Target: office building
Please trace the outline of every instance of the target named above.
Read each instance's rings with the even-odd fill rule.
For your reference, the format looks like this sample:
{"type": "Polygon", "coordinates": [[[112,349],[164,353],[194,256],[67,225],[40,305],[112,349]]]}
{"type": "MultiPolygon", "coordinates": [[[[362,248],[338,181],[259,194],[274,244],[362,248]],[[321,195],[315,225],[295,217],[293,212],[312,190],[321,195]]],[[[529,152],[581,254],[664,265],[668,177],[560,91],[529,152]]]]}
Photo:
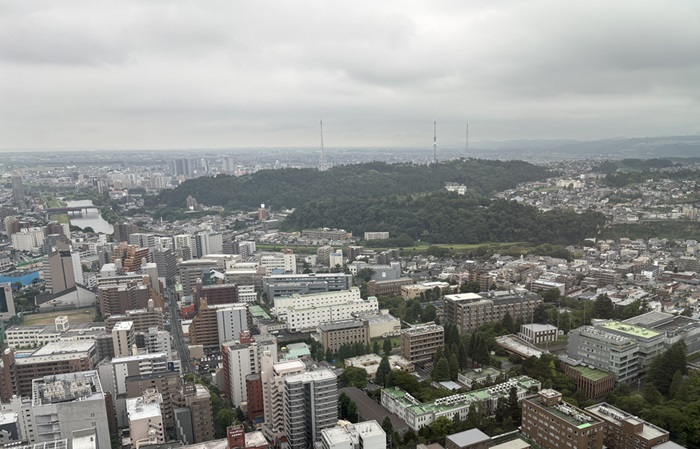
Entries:
{"type": "Polygon", "coordinates": [[[610,449],[650,449],[659,444],[669,441],[669,432],[613,406],[606,403],[601,403],[586,408],[585,411],[604,423],[604,435],[603,442],[604,446],[610,449]]]}
{"type": "Polygon", "coordinates": [[[47,285],[47,289],[53,293],[60,293],[73,287],[77,284],[83,284],[82,266],[79,253],[76,251],[64,250],[60,250],[54,252],[48,256],[46,269],[44,271],[44,275],[47,285]]]}
{"type": "Polygon", "coordinates": [[[152,354],[142,354],[119,357],[115,357],[109,361],[98,366],[98,371],[105,389],[117,396],[127,393],[127,378],[135,376],[139,376],[158,373],[163,373],[169,371],[166,353],[154,353],[152,354]]]}
{"type": "Polygon", "coordinates": [[[365,232],[364,235],[364,240],[368,241],[371,240],[377,240],[388,239],[389,237],[389,232],[365,232]]]}
{"type": "Polygon", "coordinates": [[[382,428],[376,421],[372,420],[344,426],[337,426],[321,430],[321,447],[324,449],[353,449],[357,448],[368,449],[386,449],[386,434],[382,428]]]}
{"type": "Polygon", "coordinates": [[[499,398],[507,399],[512,388],[516,388],[516,394],[519,401],[535,391],[539,391],[541,385],[539,381],[525,376],[520,376],[487,388],[461,393],[438,399],[434,401],[422,403],[405,391],[397,387],[391,388],[384,388],[381,393],[381,404],[391,413],[395,414],[405,422],[414,432],[418,432],[421,428],[430,424],[439,417],[443,416],[451,420],[457,417],[461,420],[466,420],[471,404],[478,404],[481,408],[482,414],[491,415],[495,413],[499,398]]]}
{"type": "Polygon", "coordinates": [[[237,340],[228,341],[221,344],[221,348],[224,382],[224,391],[234,406],[239,406],[247,401],[246,375],[260,373],[262,356],[267,351],[275,360],[277,356],[277,339],[273,336],[259,335],[253,338],[248,331],[244,331],[237,340]]]}
{"type": "Polygon", "coordinates": [[[376,297],[371,297],[366,300],[361,299],[359,288],[354,287],[350,290],[304,295],[295,295],[288,297],[279,297],[275,299],[275,313],[280,321],[286,322],[289,332],[295,332],[309,330],[315,330],[321,323],[348,320],[359,314],[377,314],[379,310],[376,297]]]}
{"type": "Polygon", "coordinates": [[[580,361],[571,359],[564,356],[559,356],[560,365],[565,375],[576,381],[577,390],[585,393],[588,398],[592,399],[596,399],[612,392],[615,387],[615,376],[611,373],[585,364],[580,361]]]}
{"type": "Polygon", "coordinates": [[[161,250],[155,250],[153,253],[153,261],[156,265],[159,278],[163,278],[167,281],[173,281],[177,275],[177,257],[174,249],[170,248],[165,248],[161,250]]]}
{"type": "Polygon", "coordinates": [[[669,313],[653,311],[625,320],[624,323],[649,329],[659,332],[664,335],[664,348],[667,349],[677,342],[681,341],[685,342],[688,354],[693,354],[700,351],[700,320],[682,316],[677,316],[669,313]]]}
{"type": "Polygon", "coordinates": [[[95,370],[43,376],[33,380],[31,391],[31,421],[34,425],[33,430],[27,438],[30,443],[49,443],[57,440],[72,439],[76,433],[87,428],[94,428],[97,447],[109,447],[111,443],[105,394],[95,370]]]}
{"type": "Polygon", "coordinates": [[[558,328],[553,325],[532,323],[533,324],[525,324],[521,325],[520,331],[518,334],[519,337],[528,343],[532,344],[536,344],[556,341],[558,336],[558,328]]]}
{"type": "Polygon", "coordinates": [[[267,301],[272,304],[275,298],[283,296],[290,296],[296,294],[307,294],[328,292],[345,290],[349,290],[352,286],[352,275],[343,273],[310,273],[308,274],[294,274],[272,275],[266,276],[262,279],[263,285],[263,291],[267,296],[267,301]]]}
{"type": "Polygon", "coordinates": [[[125,223],[113,224],[114,232],[114,242],[129,242],[129,236],[133,233],[138,233],[138,226],[131,224],[125,223]]]}
{"type": "Polygon", "coordinates": [[[252,317],[249,313],[247,304],[228,304],[226,307],[216,308],[216,316],[218,341],[223,342],[238,338],[242,332],[248,330],[250,327],[252,317]]]}
{"type": "Polygon", "coordinates": [[[212,412],[211,396],[208,390],[203,385],[195,384],[193,381],[183,384],[182,393],[179,398],[180,404],[186,407],[190,410],[192,425],[193,443],[200,443],[212,440],[214,437],[214,420],[212,412]]]}
{"type": "Polygon", "coordinates": [[[143,339],[143,346],[147,351],[149,353],[164,353],[168,355],[168,362],[173,360],[171,349],[171,336],[170,332],[162,330],[158,330],[158,328],[154,327],[136,335],[137,339],[143,339]]]}
{"type": "Polygon", "coordinates": [[[357,343],[364,345],[369,344],[369,326],[368,322],[360,320],[349,320],[345,321],[339,321],[323,323],[318,326],[318,331],[320,335],[324,351],[329,350],[335,354],[343,345],[351,345],[357,343]]]}
{"type": "Polygon", "coordinates": [[[147,332],[150,328],[155,327],[162,331],[163,327],[163,320],[164,316],[163,309],[159,307],[154,307],[154,303],[153,299],[148,299],[146,308],[134,309],[126,310],[124,314],[111,315],[104,320],[105,331],[110,332],[117,323],[124,321],[129,321],[133,322],[133,329],[135,333],[147,332]]]}
{"type": "Polygon", "coordinates": [[[22,176],[19,174],[14,174],[11,176],[12,192],[12,199],[14,204],[19,207],[20,210],[24,208],[25,202],[25,193],[22,180],[22,176]]]}
{"type": "Polygon", "coordinates": [[[44,243],[44,232],[43,228],[37,227],[30,228],[21,228],[18,233],[13,233],[11,236],[12,245],[15,250],[20,251],[32,252],[37,253],[44,243]]]}
{"type": "Polygon", "coordinates": [[[161,406],[160,408],[167,437],[171,438],[175,438],[175,415],[174,411],[178,403],[181,392],[180,377],[179,373],[172,371],[167,371],[126,377],[125,381],[126,389],[126,397],[131,398],[142,397],[150,389],[154,389],[161,395],[161,406]]]}
{"type": "Polygon", "coordinates": [[[276,270],[285,271],[283,273],[296,274],[296,257],[291,250],[286,250],[282,253],[278,254],[269,254],[261,256],[259,262],[260,266],[266,268],[266,274],[269,275],[276,270]]]}
{"type": "Polygon", "coordinates": [[[319,247],[316,252],[317,260],[317,264],[319,265],[328,267],[330,262],[330,255],[333,251],[332,247],[328,245],[324,245],[319,247]]]}
{"type": "Polygon", "coordinates": [[[239,302],[238,297],[238,287],[234,284],[227,284],[205,285],[197,284],[195,291],[196,291],[196,298],[206,298],[209,305],[230,304],[239,302]]]}
{"type": "Polygon", "coordinates": [[[401,323],[399,319],[389,314],[387,309],[382,309],[378,315],[363,315],[362,319],[368,322],[370,335],[369,334],[370,339],[399,335],[401,328],[401,323]]]}
{"type": "Polygon", "coordinates": [[[501,321],[507,312],[515,321],[519,318],[525,321],[530,321],[535,309],[542,301],[541,296],[524,291],[516,293],[512,293],[505,291],[491,291],[483,295],[472,293],[445,295],[444,300],[444,312],[446,321],[457,326],[460,334],[468,333],[470,334],[485,324],[501,321]]]}
{"type": "Polygon", "coordinates": [[[408,285],[413,285],[415,281],[411,278],[399,278],[401,279],[381,281],[372,280],[367,283],[368,294],[372,296],[387,295],[401,295],[402,287],[408,285]]]}
{"type": "Polygon", "coordinates": [[[543,449],[560,449],[564,447],[569,447],[579,449],[603,449],[604,424],[601,420],[570,404],[563,402],[561,393],[550,389],[544,389],[538,395],[522,400],[522,423],[521,430],[524,435],[543,449]]]}
{"type": "Polygon", "coordinates": [[[429,323],[415,325],[412,327],[401,331],[402,353],[404,358],[414,363],[420,364],[432,361],[437,349],[444,345],[444,327],[431,322],[429,323]]]}
{"type": "Polygon", "coordinates": [[[334,427],[338,419],[338,410],[337,377],[330,369],[322,369],[321,370],[292,375],[285,377],[284,404],[284,420],[289,449],[305,449],[312,446],[314,442],[321,440],[321,433],[323,429],[334,427]]]}

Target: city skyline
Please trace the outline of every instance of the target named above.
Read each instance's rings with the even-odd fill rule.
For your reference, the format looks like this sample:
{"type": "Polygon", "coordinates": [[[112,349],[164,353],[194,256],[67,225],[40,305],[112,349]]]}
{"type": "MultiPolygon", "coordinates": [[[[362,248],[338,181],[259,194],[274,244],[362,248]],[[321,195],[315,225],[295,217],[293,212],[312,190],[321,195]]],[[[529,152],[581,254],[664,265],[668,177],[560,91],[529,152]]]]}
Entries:
{"type": "Polygon", "coordinates": [[[23,2],[5,6],[0,21],[0,74],[5,82],[1,86],[0,133],[4,137],[0,151],[23,149],[166,149],[262,147],[318,147],[318,119],[324,119],[325,147],[431,147],[436,117],[438,147],[464,147],[467,116],[470,124],[470,149],[481,141],[520,139],[569,139],[592,140],[623,136],[698,135],[700,14],[693,2],[666,4],[651,2],[589,2],[573,5],[550,1],[516,2],[395,2],[339,4],[266,2],[251,4],[216,3],[68,2],[55,4],[23,2]]]}

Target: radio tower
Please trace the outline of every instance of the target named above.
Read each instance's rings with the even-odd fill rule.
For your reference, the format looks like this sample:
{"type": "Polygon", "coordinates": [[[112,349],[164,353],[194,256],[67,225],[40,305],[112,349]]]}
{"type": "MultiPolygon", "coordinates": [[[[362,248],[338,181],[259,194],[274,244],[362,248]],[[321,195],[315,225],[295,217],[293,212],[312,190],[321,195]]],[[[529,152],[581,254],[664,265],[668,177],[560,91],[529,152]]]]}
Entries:
{"type": "Polygon", "coordinates": [[[466,132],[465,151],[465,158],[469,157],[468,156],[469,148],[469,123],[467,119],[466,126],[466,132]]]}
{"type": "Polygon", "coordinates": [[[436,119],[434,119],[434,134],[433,153],[433,163],[437,163],[438,162],[437,153],[436,132],[436,119]]]}
{"type": "Polygon", "coordinates": [[[323,135],[322,118],[320,121],[320,137],[321,151],[318,169],[320,171],[326,171],[328,170],[328,166],[325,155],[324,148],[323,139],[323,135]]]}

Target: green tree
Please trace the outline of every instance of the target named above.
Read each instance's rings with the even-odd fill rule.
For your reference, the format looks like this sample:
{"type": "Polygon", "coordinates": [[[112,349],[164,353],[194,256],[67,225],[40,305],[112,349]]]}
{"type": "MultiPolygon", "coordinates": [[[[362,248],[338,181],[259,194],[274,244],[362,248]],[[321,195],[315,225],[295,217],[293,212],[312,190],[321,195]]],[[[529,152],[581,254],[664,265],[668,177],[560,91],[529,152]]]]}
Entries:
{"type": "Polygon", "coordinates": [[[220,427],[225,429],[233,423],[236,419],[236,414],[235,410],[223,408],[218,411],[215,418],[217,423],[220,427]]]}
{"type": "Polygon", "coordinates": [[[357,423],[359,420],[359,415],[356,403],[354,401],[350,401],[347,412],[348,414],[346,419],[352,423],[357,423]]]}
{"type": "Polygon", "coordinates": [[[673,376],[672,380],[669,387],[669,397],[675,398],[684,381],[683,376],[678,369],[673,376]]]}
{"type": "Polygon", "coordinates": [[[384,341],[383,346],[383,350],[386,356],[390,354],[392,350],[392,346],[390,338],[385,338],[384,341]]]}
{"type": "Polygon", "coordinates": [[[394,432],[393,424],[388,414],[383,420],[381,426],[384,431],[386,435],[386,447],[389,448],[393,447],[392,439],[394,432]]]}
{"type": "Polygon", "coordinates": [[[454,381],[456,381],[458,377],[459,371],[459,363],[458,359],[457,354],[453,353],[450,356],[449,364],[450,374],[450,379],[454,381]]]}
{"type": "Polygon", "coordinates": [[[594,304],[594,313],[596,318],[603,319],[609,319],[613,318],[614,314],[614,305],[612,301],[606,293],[597,297],[594,304]]]}
{"type": "Polygon", "coordinates": [[[545,291],[541,293],[542,298],[545,303],[556,303],[560,300],[561,296],[561,294],[560,290],[556,288],[552,288],[545,291]]]}
{"type": "Polygon", "coordinates": [[[344,369],[342,374],[338,377],[339,386],[341,387],[354,386],[361,389],[365,388],[367,384],[367,380],[368,376],[366,370],[359,367],[349,366],[344,369]]]}
{"type": "Polygon", "coordinates": [[[373,353],[378,355],[380,352],[380,348],[378,340],[374,340],[372,349],[373,353]]]}
{"type": "Polygon", "coordinates": [[[516,332],[514,328],[515,323],[514,322],[510,313],[510,312],[507,311],[503,317],[501,321],[501,325],[504,330],[509,333],[514,333],[516,332]]]}
{"type": "Polygon", "coordinates": [[[376,376],[376,380],[377,384],[386,387],[387,382],[387,378],[392,371],[387,355],[382,357],[382,358],[377,370],[376,376]]]}
{"type": "Polygon", "coordinates": [[[450,370],[449,361],[444,356],[440,358],[435,367],[435,372],[432,378],[436,381],[446,381],[450,380],[450,370]]]}

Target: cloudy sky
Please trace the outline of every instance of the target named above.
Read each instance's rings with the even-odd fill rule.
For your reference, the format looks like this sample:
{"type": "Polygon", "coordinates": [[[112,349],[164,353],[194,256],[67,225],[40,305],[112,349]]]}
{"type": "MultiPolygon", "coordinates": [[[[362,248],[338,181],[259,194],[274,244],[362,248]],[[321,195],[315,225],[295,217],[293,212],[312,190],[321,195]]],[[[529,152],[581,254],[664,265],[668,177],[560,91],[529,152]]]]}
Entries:
{"type": "Polygon", "coordinates": [[[66,0],[60,1],[0,0],[0,149],[65,148],[193,148],[269,146],[318,146],[318,120],[323,117],[326,146],[431,146],[433,117],[437,117],[439,141],[444,145],[463,145],[467,117],[471,141],[548,138],[594,138],[700,134],[700,1],[657,1],[469,0],[439,1],[290,1],[66,0]]]}

